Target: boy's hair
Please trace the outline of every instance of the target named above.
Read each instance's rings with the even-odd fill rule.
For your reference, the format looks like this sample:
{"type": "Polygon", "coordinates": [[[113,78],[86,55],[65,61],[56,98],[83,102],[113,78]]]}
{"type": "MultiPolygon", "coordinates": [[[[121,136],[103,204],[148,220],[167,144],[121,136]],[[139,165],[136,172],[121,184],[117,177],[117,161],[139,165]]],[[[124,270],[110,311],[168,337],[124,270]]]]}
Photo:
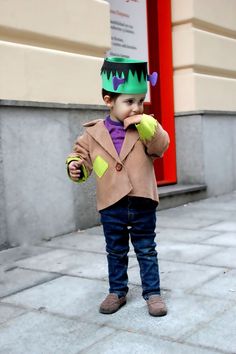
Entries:
{"type": "Polygon", "coordinates": [[[108,95],[110,98],[115,100],[117,97],[121,95],[121,93],[113,92],[108,91],[104,89],[102,89],[102,98],[104,98],[104,96],[108,95]]]}

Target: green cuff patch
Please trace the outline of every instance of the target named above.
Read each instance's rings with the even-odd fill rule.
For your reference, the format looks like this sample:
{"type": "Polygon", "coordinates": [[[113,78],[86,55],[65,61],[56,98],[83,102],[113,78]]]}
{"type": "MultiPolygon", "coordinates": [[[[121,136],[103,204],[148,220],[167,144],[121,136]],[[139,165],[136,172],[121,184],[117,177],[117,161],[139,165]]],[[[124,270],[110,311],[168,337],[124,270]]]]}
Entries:
{"type": "Polygon", "coordinates": [[[150,140],[154,135],[156,130],[157,124],[156,119],[151,116],[144,114],[143,115],[141,121],[139,124],[136,124],[136,127],[140,136],[141,140],[150,140]]]}
{"type": "MultiPolygon", "coordinates": [[[[89,177],[86,167],[83,165],[81,165],[81,169],[82,173],[81,177],[75,182],[80,183],[85,182],[88,178],[89,177]]],[[[79,161],[82,159],[78,157],[69,157],[69,159],[68,157],[66,161],[67,167],[67,173],[70,179],[71,179],[69,172],[69,163],[73,161],[79,161]]]]}

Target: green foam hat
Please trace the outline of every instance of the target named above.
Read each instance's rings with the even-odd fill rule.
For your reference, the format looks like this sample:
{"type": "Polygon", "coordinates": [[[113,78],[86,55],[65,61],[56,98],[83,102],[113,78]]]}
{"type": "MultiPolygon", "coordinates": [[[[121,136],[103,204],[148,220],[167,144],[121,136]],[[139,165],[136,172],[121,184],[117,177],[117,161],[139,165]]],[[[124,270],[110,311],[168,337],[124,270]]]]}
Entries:
{"type": "Polygon", "coordinates": [[[147,81],[150,81],[151,85],[154,86],[156,85],[158,74],[155,72],[150,75],[147,74],[147,62],[142,61],[129,58],[113,57],[106,57],[103,64],[101,70],[102,84],[102,88],[110,92],[114,92],[122,94],[143,94],[147,92],[147,81]]]}

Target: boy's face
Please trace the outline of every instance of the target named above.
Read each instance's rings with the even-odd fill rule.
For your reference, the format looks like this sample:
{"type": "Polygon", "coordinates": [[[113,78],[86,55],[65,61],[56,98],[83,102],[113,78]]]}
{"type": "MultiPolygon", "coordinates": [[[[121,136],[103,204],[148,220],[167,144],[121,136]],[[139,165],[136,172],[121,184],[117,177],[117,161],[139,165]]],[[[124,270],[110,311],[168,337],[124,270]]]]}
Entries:
{"type": "Polygon", "coordinates": [[[115,98],[116,99],[111,99],[109,95],[104,97],[104,101],[107,106],[110,110],[110,116],[112,120],[122,122],[127,118],[134,115],[141,114],[142,114],[144,109],[143,107],[145,96],[145,94],[122,94],[115,98]]]}

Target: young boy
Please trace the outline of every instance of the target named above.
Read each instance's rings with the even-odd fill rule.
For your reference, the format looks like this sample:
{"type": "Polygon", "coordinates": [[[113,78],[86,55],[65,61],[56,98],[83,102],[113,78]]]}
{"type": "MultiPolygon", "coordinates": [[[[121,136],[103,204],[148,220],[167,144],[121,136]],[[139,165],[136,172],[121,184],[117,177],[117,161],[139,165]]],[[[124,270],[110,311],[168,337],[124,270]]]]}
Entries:
{"type": "Polygon", "coordinates": [[[167,314],[167,309],[160,293],[160,284],[157,254],[155,247],[156,208],[159,202],[153,164],[154,159],[162,156],[169,144],[169,135],[153,117],[143,114],[143,106],[147,89],[147,79],[155,86],[158,74],[147,75],[147,62],[136,60],[113,57],[105,58],[101,71],[103,99],[111,114],[104,120],[100,119],[84,124],[86,129],[83,135],[77,138],[73,151],[67,159],[68,173],[71,179],[76,182],[85,182],[93,170],[96,176],[97,196],[97,208],[100,213],[106,242],[109,278],[109,293],[100,306],[99,311],[104,314],[111,314],[120,309],[126,302],[126,297],[128,290],[128,277],[127,273],[128,265],[129,237],[132,243],[139,263],[142,286],[142,294],[148,305],[149,314],[153,316],[163,316],[167,314]]]}

